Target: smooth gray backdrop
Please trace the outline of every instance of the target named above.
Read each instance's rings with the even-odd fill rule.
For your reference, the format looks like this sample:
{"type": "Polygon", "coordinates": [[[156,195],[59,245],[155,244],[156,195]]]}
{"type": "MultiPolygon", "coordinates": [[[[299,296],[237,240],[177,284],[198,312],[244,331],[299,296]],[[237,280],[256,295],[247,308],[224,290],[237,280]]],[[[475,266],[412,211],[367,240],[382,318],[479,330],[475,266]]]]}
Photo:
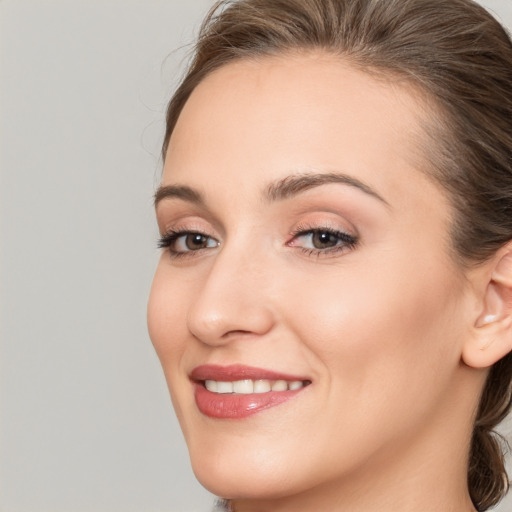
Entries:
{"type": "MultiPolygon", "coordinates": [[[[0,0],[0,508],[0,512],[196,512],[209,510],[213,498],[196,483],[191,472],[183,440],[172,411],[163,375],[146,333],[145,312],[148,291],[157,256],[152,196],[161,168],[159,154],[165,105],[176,79],[185,50],[169,53],[190,41],[212,0],[0,0]]],[[[484,2],[512,27],[512,1],[490,0],[484,2]]],[[[512,511],[511,499],[496,510],[512,511]]]]}

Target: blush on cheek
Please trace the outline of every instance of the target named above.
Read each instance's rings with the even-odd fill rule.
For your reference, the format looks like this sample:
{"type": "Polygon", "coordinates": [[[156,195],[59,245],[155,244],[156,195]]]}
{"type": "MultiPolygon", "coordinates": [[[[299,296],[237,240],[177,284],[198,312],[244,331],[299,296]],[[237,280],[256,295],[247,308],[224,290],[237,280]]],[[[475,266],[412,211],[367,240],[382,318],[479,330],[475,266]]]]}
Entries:
{"type": "Polygon", "coordinates": [[[147,320],[149,336],[160,360],[163,363],[166,357],[179,350],[178,336],[178,332],[183,329],[183,322],[184,315],[180,310],[165,286],[160,285],[160,280],[157,279],[158,275],[158,270],[150,292],[147,310],[147,320]]]}
{"type": "Polygon", "coordinates": [[[402,271],[393,274],[393,280],[367,270],[363,273],[360,269],[352,269],[350,274],[363,277],[356,279],[348,275],[337,282],[329,281],[322,282],[316,281],[315,286],[305,285],[310,290],[320,290],[304,299],[304,294],[296,294],[303,302],[294,301],[290,315],[302,310],[302,324],[299,331],[308,333],[303,339],[326,360],[337,367],[335,374],[343,375],[345,380],[361,382],[372,375],[390,373],[385,369],[391,369],[398,386],[401,378],[405,380],[412,377],[408,371],[419,371],[427,365],[436,364],[447,349],[445,339],[449,332],[447,318],[453,310],[458,294],[449,292],[440,298],[438,288],[431,283],[438,282],[436,276],[423,280],[414,271],[417,266],[398,262],[402,271]],[[397,275],[402,277],[399,283],[395,280],[397,275]]]}

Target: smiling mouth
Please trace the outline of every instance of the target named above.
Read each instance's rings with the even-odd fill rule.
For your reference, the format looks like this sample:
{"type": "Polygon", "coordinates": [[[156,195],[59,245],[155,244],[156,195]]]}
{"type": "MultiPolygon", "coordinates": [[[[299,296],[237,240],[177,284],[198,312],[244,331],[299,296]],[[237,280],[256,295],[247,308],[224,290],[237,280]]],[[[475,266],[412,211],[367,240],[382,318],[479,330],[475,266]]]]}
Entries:
{"type": "Polygon", "coordinates": [[[214,365],[203,365],[195,368],[189,376],[194,386],[194,394],[196,405],[202,414],[211,418],[220,419],[242,419],[264,410],[283,404],[303,393],[312,381],[303,377],[290,375],[273,371],[239,365],[222,366],[214,365]]]}

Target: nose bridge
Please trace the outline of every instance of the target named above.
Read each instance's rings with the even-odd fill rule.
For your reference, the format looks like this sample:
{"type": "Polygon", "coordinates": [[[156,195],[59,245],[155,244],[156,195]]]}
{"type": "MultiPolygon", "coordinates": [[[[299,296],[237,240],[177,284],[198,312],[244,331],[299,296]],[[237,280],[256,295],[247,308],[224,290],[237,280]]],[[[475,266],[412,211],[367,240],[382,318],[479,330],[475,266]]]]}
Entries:
{"type": "Polygon", "coordinates": [[[255,252],[249,249],[233,246],[224,246],[214,258],[207,275],[189,309],[187,321],[190,331],[200,340],[209,344],[220,344],[225,343],[232,333],[239,333],[261,335],[269,331],[273,323],[273,317],[266,291],[270,268],[265,265],[264,258],[257,256],[255,252]]]}

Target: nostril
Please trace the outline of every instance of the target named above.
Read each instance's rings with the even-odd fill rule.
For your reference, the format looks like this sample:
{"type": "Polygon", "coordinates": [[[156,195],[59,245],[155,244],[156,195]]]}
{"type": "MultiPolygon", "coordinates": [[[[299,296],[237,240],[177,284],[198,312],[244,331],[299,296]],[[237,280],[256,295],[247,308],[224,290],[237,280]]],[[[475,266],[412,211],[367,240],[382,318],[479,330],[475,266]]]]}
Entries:
{"type": "Polygon", "coordinates": [[[253,332],[245,330],[231,330],[222,335],[223,338],[235,338],[233,337],[240,338],[245,338],[250,337],[256,335],[253,332]]]}
{"type": "Polygon", "coordinates": [[[242,339],[248,339],[253,336],[260,336],[269,332],[275,323],[275,318],[268,295],[263,288],[251,285],[249,277],[244,274],[244,279],[240,279],[240,275],[235,267],[235,263],[231,260],[223,259],[219,257],[203,284],[194,296],[194,300],[189,305],[187,313],[187,326],[191,334],[200,341],[209,345],[216,346],[242,339]]]}

